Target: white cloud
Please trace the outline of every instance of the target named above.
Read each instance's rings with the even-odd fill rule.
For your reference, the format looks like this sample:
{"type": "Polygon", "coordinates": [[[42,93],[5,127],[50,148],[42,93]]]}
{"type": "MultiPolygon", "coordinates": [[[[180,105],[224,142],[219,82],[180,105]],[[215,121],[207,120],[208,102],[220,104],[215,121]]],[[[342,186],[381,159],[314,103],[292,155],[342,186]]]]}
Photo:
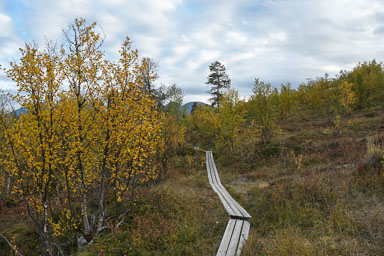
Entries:
{"type": "MultiPolygon", "coordinates": [[[[1,12],[1,9],[0,12],[0,56],[4,56],[9,57],[17,53],[18,49],[19,48],[17,44],[21,42],[20,41],[17,35],[14,30],[14,25],[12,19],[7,15],[1,12]]],[[[0,64],[6,64],[1,62],[0,62],[0,64]]]]}
{"type": "Polygon", "coordinates": [[[196,101],[203,102],[209,104],[210,104],[209,100],[210,96],[205,94],[189,94],[184,97],[184,103],[196,101]]]}
{"type": "Polygon", "coordinates": [[[186,71],[190,71],[194,72],[195,71],[203,65],[208,65],[212,62],[213,62],[221,56],[221,55],[220,51],[217,51],[201,50],[196,57],[193,58],[187,61],[186,66],[186,71]]]}
{"type": "MultiPolygon", "coordinates": [[[[42,43],[46,37],[60,40],[61,28],[65,28],[75,17],[83,17],[90,21],[97,20],[106,34],[105,46],[108,56],[115,57],[126,36],[130,36],[141,56],[151,57],[160,63],[160,80],[166,83],[177,82],[187,93],[186,99],[202,96],[208,98],[205,92],[207,88],[205,84],[208,73],[208,65],[215,60],[223,62],[234,85],[240,88],[240,95],[250,94],[254,76],[276,85],[289,81],[296,85],[310,77],[314,78],[325,73],[336,74],[341,69],[349,69],[359,62],[373,59],[384,60],[384,50],[381,49],[384,44],[384,2],[380,0],[312,0],[308,1],[296,0],[263,0],[213,1],[197,0],[186,1],[178,0],[129,0],[75,0],[57,1],[33,0],[12,0],[24,4],[18,15],[1,5],[0,14],[0,64],[5,64],[17,56],[18,48],[23,46],[23,41],[35,40],[42,43]]],[[[1,87],[8,86],[9,82],[1,83],[1,87]]]]}
{"type": "Polygon", "coordinates": [[[0,28],[0,33],[3,34],[7,34],[11,32],[11,23],[12,21],[10,17],[2,13],[0,13],[0,23],[2,26],[0,28]]]}

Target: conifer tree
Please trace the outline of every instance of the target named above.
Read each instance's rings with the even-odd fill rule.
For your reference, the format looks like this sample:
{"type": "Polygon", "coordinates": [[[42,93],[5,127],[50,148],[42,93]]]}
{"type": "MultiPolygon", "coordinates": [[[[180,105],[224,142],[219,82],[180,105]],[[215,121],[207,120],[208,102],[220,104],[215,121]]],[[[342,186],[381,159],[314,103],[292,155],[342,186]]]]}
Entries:
{"type": "Polygon", "coordinates": [[[212,96],[210,99],[211,102],[213,107],[220,107],[220,100],[223,96],[223,94],[222,90],[224,89],[228,89],[230,86],[231,81],[226,73],[226,69],[224,65],[217,61],[214,61],[209,67],[211,73],[208,77],[208,81],[205,83],[212,86],[210,90],[208,91],[212,96]]]}

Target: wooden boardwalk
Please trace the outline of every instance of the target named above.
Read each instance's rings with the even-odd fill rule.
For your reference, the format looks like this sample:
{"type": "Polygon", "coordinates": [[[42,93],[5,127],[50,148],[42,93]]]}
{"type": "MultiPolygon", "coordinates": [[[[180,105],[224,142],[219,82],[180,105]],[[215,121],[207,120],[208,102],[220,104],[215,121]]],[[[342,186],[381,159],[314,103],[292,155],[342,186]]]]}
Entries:
{"type": "Polygon", "coordinates": [[[251,217],[249,213],[232,197],[224,187],[221,182],[214,162],[212,152],[210,151],[206,151],[206,163],[209,182],[212,188],[218,195],[226,211],[229,215],[230,219],[228,223],[219,248],[216,256],[225,256],[240,255],[242,247],[247,239],[249,234],[250,224],[249,220],[251,217]]]}

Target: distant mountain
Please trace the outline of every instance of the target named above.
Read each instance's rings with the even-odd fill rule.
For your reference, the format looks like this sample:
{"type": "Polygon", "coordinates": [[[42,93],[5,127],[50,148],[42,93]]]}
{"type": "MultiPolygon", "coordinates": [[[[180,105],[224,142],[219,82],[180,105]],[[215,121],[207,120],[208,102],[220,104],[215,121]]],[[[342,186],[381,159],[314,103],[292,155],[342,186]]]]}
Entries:
{"type": "MultiPolygon", "coordinates": [[[[193,106],[195,103],[199,106],[209,106],[208,104],[201,102],[189,102],[181,106],[180,107],[181,110],[185,110],[187,115],[191,115],[190,114],[192,111],[193,106]]],[[[24,107],[23,107],[14,111],[14,112],[18,118],[21,114],[27,113],[27,109],[24,107]]],[[[169,104],[165,105],[168,106],[168,105],[169,104]]]]}
{"type": "Polygon", "coordinates": [[[189,102],[185,104],[180,107],[183,111],[185,108],[185,110],[188,116],[192,111],[193,106],[195,103],[199,106],[209,106],[208,104],[201,102],[189,102]]]}
{"type": "Polygon", "coordinates": [[[14,112],[18,118],[21,114],[23,114],[27,112],[27,109],[24,107],[21,108],[14,111],[14,112]]]}

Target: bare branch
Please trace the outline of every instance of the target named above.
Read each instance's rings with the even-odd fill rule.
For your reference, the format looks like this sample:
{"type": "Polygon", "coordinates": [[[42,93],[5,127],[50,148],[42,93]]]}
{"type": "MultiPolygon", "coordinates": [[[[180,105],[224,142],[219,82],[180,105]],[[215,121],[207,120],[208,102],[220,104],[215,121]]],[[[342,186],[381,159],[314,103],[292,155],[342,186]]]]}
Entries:
{"type": "Polygon", "coordinates": [[[15,247],[4,235],[0,233],[0,237],[4,240],[6,241],[6,242],[9,246],[14,252],[16,254],[20,256],[24,256],[16,249],[16,245],[15,247]]]}

